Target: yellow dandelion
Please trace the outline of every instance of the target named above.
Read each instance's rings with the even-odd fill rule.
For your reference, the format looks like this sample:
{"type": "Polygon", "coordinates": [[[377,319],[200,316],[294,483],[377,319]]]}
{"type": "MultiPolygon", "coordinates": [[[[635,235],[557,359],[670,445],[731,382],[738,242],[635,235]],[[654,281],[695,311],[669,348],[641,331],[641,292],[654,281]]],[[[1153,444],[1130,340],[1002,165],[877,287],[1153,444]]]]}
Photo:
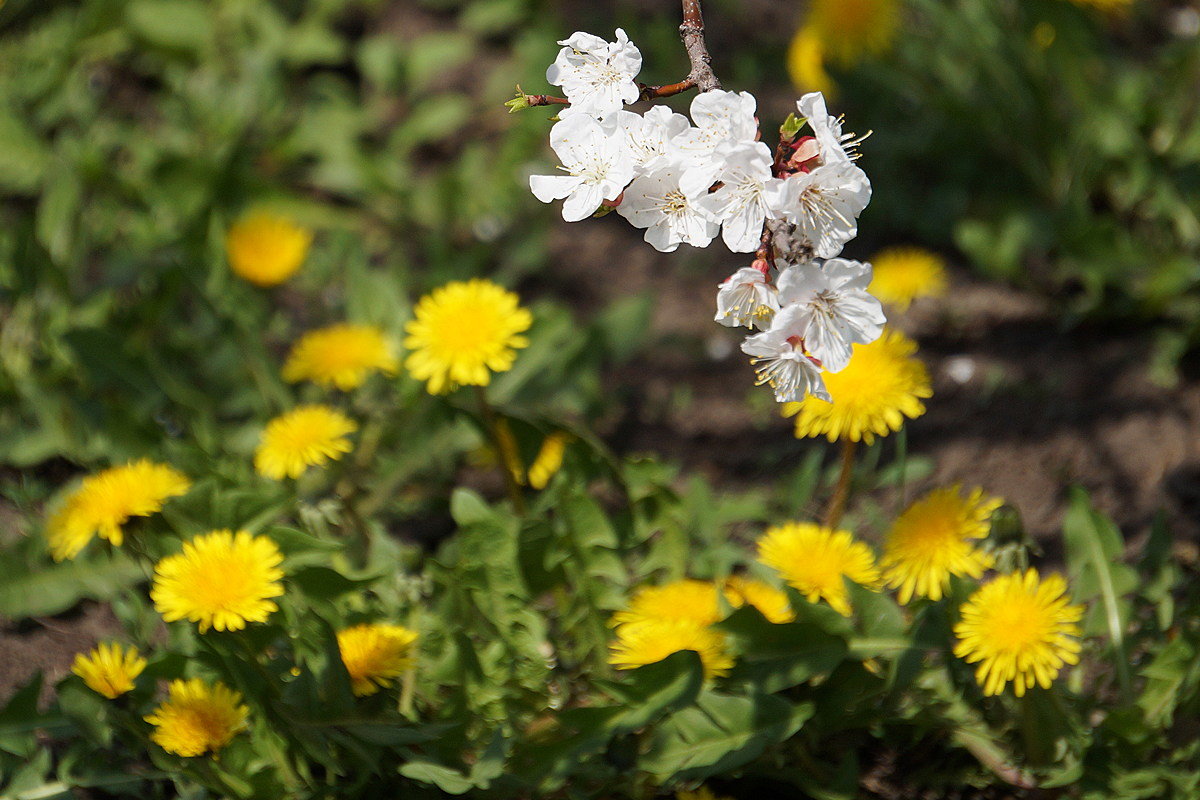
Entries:
{"type": "Polygon", "coordinates": [[[186,757],[193,757],[220,750],[232,740],[233,736],[246,727],[249,711],[242,703],[242,695],[219,682],[210,685],[198,678],[187,680],[173,680],[169,686],[169,698],[143,719],[155,727],[150,738],[167,752],[186,757]]]}
{"type": "Polygon", "coordinates": [[[827,59],[846,66],[856,63],[865,56],[886,52],[890,47],[900,25],[900,0],[811,0],[804,26],[822,43],[827,59]]]}
{"type": "Polygon", "coordinates": [[[910,505],[897,519],[886,537],[880,562],[887,584],[899,590],[899,602],[907,604],[914,595],[938,601],[949,586],[951,574],[978,578],[995,563],[993,557],[976,547],[974,541],[987,537],[991,515],[1003,502],[997,498],[987,497],[981,489],[975,489],[964,499],[958,486],[935,490],[910,505]]]}
{"type": "Polygon", "coordinates": [[[925,413],[925,405],[920,401],[933,395],[929,375],[924,365],[914,357],[917,345],[898,331],[885,330],[880,338],[868,345],[854,344],[850,364],[838,373],[822,373],[832,403],[810,396],[799,402],[785,403],[782,412],[785,417],[795,415],[795,435],[799,438],[825,435],[831,441],[842,439],[872,443],[876,435],[885,436],[901,428],[905,417],[916,418],[925,413]]]}
{"type": "Polygon", "coordinates": [[[873,278],[868,290],[881,301],[902,311],[908,308],[915,298],[943,295],[948,287],[944,260],[935,253],[917,247],[893,247],[881,251],[872,258],[873,278]]]}
{"type": "Polygon", "coordinates": [[[292,383],[308,380],[325,387],[335,387],[344,391],[349,391],[363,384],[371,373],[376,371],[391,375],[397,371],[399,364],[392,347],[381,329],[373,326],[346,324],[336,324],[306,333],[294,346],[283,368],[283,378],[292,383]]]}
{"type": "Polygon", "coordinates": [[[787,583],[805,596],[809,602],[817,603],[823,600],[842,615],[849,616],[851,611],[845,578],[874,590],[882,584],[872,551],[866,544],[854,540],[850,532],[823,527],[813,523],[797,522],[771,527],[758,542],[758,558],[761,563],[778,571],[787,583]]]}
{"type": "Polygon", "coordinates": [[[113,699],[133,689],[135,680],[145,668],[147,663],[135,647],[130,646],[127,650],[117,643],[101,643],[86,655],[81,653],[76,655],[71,672],[80,677],[89,688],[109,699],[113,699]]]}
{"type": "Polygon", "coordinates": [[[802,92],[819,91],[827,97],[831,96],[835,89],[834,81],[825,68],[824,47],[820,38],[808,27],[801,27],[795,33],[789,45],[786,61],[789,75],[796,88],[802,92]]]}
{"type": "Polygon", "coordinates": [[[705,626],[719,621],[722,617],[716,585],[711,582],[689,579],[684,579],[657,586],[645,586],[638,589],[631,598],[628,608],[613,614],[611,625],[618,626],[650,620],[682,620],[705,626]]]}
{"type": "Polygon", "coordinates": [[[697,651],[702,663],[705,676],[711,678],[725,675],[733,665],[734,660],[727,650],[726,636],[693,620],[675,618],[671,619],[646,619],[621,625],[617,630],[617,639],[612,645],[609,663],[619,669],[632,669],[661,661],[674,653],[686,650],[697,651]]]}
{"type": "Polygon", "coordinates": [[[267,287],[282,283],[292,276],[304,262],[312,241],[312,232],[287,218],[270,212],[260,210],[247,213],[231,227],[226,236],[226,251],[230,266],[237,275],[258,286],[267,287]]]}
{"type": "Polygon", "coordinates": [[[545,438],[539,451],[528,470],[528,484],[533,488],[539,490],[543,489],[562,466],[566,448],[572,437],[564,431],[557,431],[550,434],[545,438]]]}
{"type": "Polygon", "coordinates": [[[503,372],[511,368],[516,356],[515,349],[526,347],[529,339],[522,335],[532,325],[532,315],[520,305],[516,294],[486,280],[473,279],[466,282],[451,282],[435,290],[420,300],[414,311],[414,319],[407,323],[405,347],[412,351],[404,364],[415,379],[426,381],[428,391],[433,394],[447,393],[461,385],[489,385],[491,372],[503,372]]]}
{"type": "Polygon", "coordinates": [[[123,466],[108,469],[84,479],[80,485],[66,500],[62,508],[48,520],[46,532],[51,555],[57,561],[75,557],[96,535],[118,547],[125,541],[123,527],[132,517],[149,516],[160,511],[167,499],[185,494],[191,486],[186,476],[169,466],[142,459],[123,466]]]}
{"type": "Polygon", "coordinates": [[[259,474],[271,479],[298,478],[309,466],[320,466],[331,460],[336,460],[352,450],[352,444],[346,437],[357,430],[357,425],[340,411],[324,405],[309,405],[298,407],[271,420],[265,428],[255,454],[255,467],[259,474]]]}
{"type": "Polygon", "coordinates": [[[185,619],[198,623],[201,634],[214,627],[217,631],[243,629],[248,622],[264,622],[278,607],[271,599],[283,594],[281,565],[283,557],[274,541],[264,536],[254,536],[244,531],[217,530],[184,543],[182,552],[162,559],[156,567],[151,597],[156,608],[167,622],[185,619]]]}
{"type": "Polygon", "coordinates": [[[969,663],[980,663],[974,676],[986,695],[999,695],[1011,680],[1018,698],[1035,684],[1048,689],[1064,665],[1078,663],[1080,629],[1078,623],[1085,609],[1080,605],[1070,605],[1066,581],[1055,573],[1040,581],[1036,569],[1030,570],[1003,575],[978,589],[961,608],[961,619],[953,629],[958,641],[953,653],[969,663]]]}
{"type": "Polygon", "coordinates": [[[357,696],[367,696],[375,693],[382,687],[390,685],[392,679],[397,677],[415,665],[414,645],[418,638],[417,632],[401,626],[388,624],[361,624],[338,632],[337,640],[341,656],[351,680],[353,693],[357,696]]]}
{"type": "Polygon", "coordinates": [[[795,614],[791,607],[787,594],[776,587],[762,581],[750,579],[740,576],[733,576],[726,581],[723,588],[724,596],[731,606],[738,608],[748,604],[754,607],[770,622],[778,624],[795,621],[795,614]]]}

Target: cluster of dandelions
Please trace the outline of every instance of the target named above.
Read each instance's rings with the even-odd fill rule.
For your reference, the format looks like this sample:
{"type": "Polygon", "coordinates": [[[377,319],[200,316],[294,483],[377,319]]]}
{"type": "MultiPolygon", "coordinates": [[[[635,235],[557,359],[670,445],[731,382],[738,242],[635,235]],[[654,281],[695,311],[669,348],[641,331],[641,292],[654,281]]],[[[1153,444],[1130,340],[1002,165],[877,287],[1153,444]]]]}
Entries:
{"type": "MultiPolygon", "coordinates": [[[[185,541],[181,552],[163,558],[156,564],[150,597],[165,622],[193,622],[201,636],[211,631],[240,631],[252,624],[265,623],[278,608],[276,600],[284,594],[283,554],[269,536],[219,530],[185,541]]],[[[152,727],[148,738],[167,752],[187,758],[219,751],[247,726],[250,713],[240,693],[219,681],[209,682],[198,676],[171,681],[167,697],[143,718],[152,727]]],[[[355,696],[372,695],[415,666],[418,632],[391,623],[362,623],[337,632],[338,647],[355,696]]],[[[133,690],[147,662],[135,648],[103,642],[88,654],[77,656],[72,670],[89,688],[112,700],[133,690]]]]}
{"type": "MultiPolygon", "coordinates": [[[[905,508],[885,536],[880,555],[850,532],[807,522],[786,523],[769,528],[757,542],[758,563],[775,573],[795,594],[791,597],[775,584],[738,575],[717,583],[687,579],[636,590],[625,609],[611,617],[615,633],[610,662],[622,670],[660,661],[675,652],[692,649],[699,655],[707,678],[724,677],[735,663],[724,634],[713,626],[730,610],[750,604],[772,624],[785,624],[797,619],[795,603],[822,604],[849,618],[854,612],[850,583],[871,591],[894,590],[900,604],[945,602],[953,580],[977,582],[995,563],[987,545],[991,516],[1001,503],[977,489],[965,493],[958,486],[934,490],[905,508]]],[[[1082,607],[1071,603],[1064,578],[1055,574],[1042,577],[1033,568],[996,576],[976,588],[958,610],[953,654],[977,666],[976,679],[986,695],[999,695],[1010,682],[1017,697],[1036,685],[1047,689],[1063,667],[1079,661],[1082,607]]]]}
{"type": "Polygon", "coordinates": [[[870,344],[882,334],[885,317],[880,302],[867,291],[872,275],[870,264],[838,258],[845,244],[857,234],[857,219],[870,200],[871,188],[866,174],[856,164],[858,139],[842,131],[841,121],[829,114],[821,93],[805,94],[780,130],[780,140],[774,151],[761,141],[754,97],[747,92],[705,91],[693,98],[689,119],[658,104],[640,115],[623,108],[643,96],[635,79],[643,62],[639,51],[618,28],[615,43],[578,31],[566,40],[546,79],[563,90],[568,102],[549,135],[564,174],[531,176],[530,189],[543,202],[562,199],[564,220],[577,221],[610,209],[646,232],[645,240],[660,251],[672,252],[682,243],[705,248],[719,235],[732,252],[756,254],[751,265],[740,269],[719,285],[716,320],[722,324],[758,330],[741,347],[758,366],[758,381],[771,387],[778,402],[796,402],[809,395],[830,400],[823,374],[836,374],[848,365],[854,344],[870,344]]]}

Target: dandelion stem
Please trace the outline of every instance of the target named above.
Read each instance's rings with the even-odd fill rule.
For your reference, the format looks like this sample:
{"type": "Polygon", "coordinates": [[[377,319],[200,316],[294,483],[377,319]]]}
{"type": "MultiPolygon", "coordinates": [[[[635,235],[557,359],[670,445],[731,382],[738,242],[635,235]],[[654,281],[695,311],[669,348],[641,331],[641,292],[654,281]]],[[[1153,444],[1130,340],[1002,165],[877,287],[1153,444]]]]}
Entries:
{"type": "Polygon", "coordinates": [[[826,527],[833,528],[840,523],[846,507],[849,494],[857,445],[856,441],[848,439],[842,439],[841,466],[839,476],[825,514],[823,523],[826,527]]]}
{"type": "Polygon", "coordinates": [[[511,442],[504,437],[500,427],[501,422],[487,398],[485,389],[481,386],[474,386],[476,396],[499,462],[498,466],[503,477],[507,492],[516,512],[523,516],[526,510],[523,494],[510,465],[518,462],[519,456],[512,449],[511,442]]]}

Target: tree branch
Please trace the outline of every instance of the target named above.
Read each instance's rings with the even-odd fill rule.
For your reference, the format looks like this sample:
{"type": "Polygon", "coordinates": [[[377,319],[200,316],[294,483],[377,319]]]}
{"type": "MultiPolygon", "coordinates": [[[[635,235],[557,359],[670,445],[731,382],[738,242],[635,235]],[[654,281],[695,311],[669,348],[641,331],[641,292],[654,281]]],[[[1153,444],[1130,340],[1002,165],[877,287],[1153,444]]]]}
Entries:
{"type": "Polygon", "coordinates": [[[711,57],[708,51],[704,34],[704,23],[699,0],[682,0],[683,21],[679,29],[692,68],[687,78],[678,85],[689,84],[686,88],[696,87],[700,92],[704,92],[721,89],[721,83],[711,68],[711,57]]]}

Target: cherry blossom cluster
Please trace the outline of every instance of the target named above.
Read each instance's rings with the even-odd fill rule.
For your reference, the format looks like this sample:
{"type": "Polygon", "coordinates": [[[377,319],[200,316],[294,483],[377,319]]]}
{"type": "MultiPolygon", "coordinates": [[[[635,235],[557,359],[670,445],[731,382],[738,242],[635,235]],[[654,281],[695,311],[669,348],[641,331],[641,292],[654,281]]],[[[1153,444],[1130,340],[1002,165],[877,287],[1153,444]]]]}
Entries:
{"type": "Polygon", "coordinates": [[[706,91],[691,102],[690,118],[657,104],[640,114],[624,108],[645,96],[636,79],[642,65],[641,53],[619,28],[614,43],[581,31],[558,43],[563,46],[547,73],[548,83],[562,88],[566,102],[550,132],[550,146],[561,162],[561,175],[532,175],[529,188],[542,203],[563,199],[562,216],[568,223],[614,211],[645,233],[644,240],[661,252],[672,252],[682,244],[705,248],[719,235],[731,252],[755,253],[754,261],[719,284],[716,321],[757,330],[741,346],[757,366],[759,383],[771,386],[778,402],[799,401],[809,394],[829,401],[821,371],[837,372],[848,364],[853,343],[869,343],[880,336],[885,319],[879,302],[865,291],[871,279],[871,265],[836,257],[857,233],[857,219],[870,200],[871,186],[864,172],[855,164],[858,139],[842,132],[840,120],[829,115],[821,93],[805,94],[781,130],[780,144],[773,152],[761,139],[754,96],[746,92],[706,91]]]}

